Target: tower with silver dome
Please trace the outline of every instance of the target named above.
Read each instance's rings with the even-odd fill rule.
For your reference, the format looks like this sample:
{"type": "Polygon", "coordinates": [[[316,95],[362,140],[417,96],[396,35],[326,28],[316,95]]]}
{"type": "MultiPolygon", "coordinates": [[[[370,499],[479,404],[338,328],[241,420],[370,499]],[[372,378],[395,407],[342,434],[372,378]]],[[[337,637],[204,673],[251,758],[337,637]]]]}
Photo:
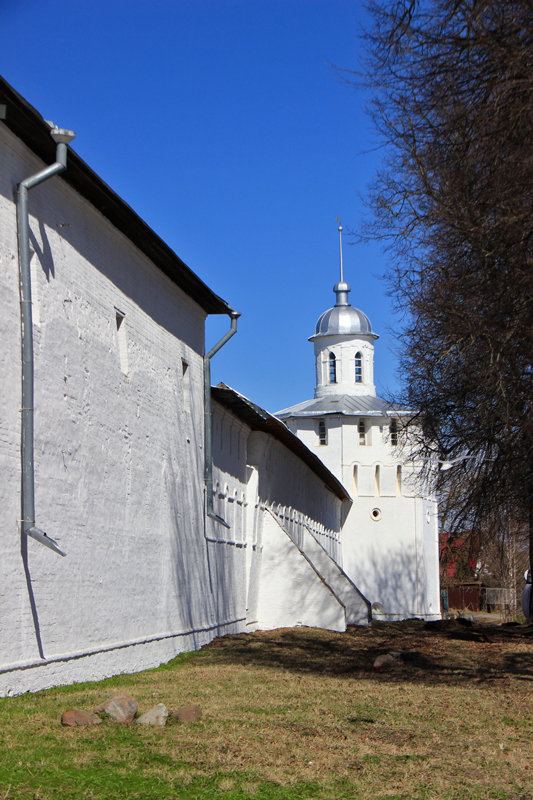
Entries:
{"type": "Polygon", "coordinates": [[[369,318],[360,310],[351,306],[348,299],[348,294],[351,290],[349,285],[342,280],[333,287],[336,298],[335,306],[323,313],[317,322],[314,335],[309,338],[314,343],[316,364],[316,379],[315,398],[339,394],[376,396],[373,376],[374,342],[379,336],[373,332],[369,318]]]}
{"type": "Polygon", "coordinates": [[[374,343],[378,337],[365,313],[349,304],[350,286],[344,280],[342,258],[342,228],[339,224],[340,252],[340,280],[334,287],[336,303],[319,317],[311,340],[315,346],[316,382],[314,398],[275,413],[325,464],[344,485],[353,502],[345,511],[341,545],[343,570],[372,605],[374,615],[384,619],[400,619],[412,616],[433,619],[440,617],[440,601],[438,561],[437,506],[434,498],[426,494],[417,476],[421,466],[410,460],[408,444],[403,435],[403,420],[412,416],[412,412],[394,405],[376,396],[374,381],[374,343]]]}
{"type": "MultiPolygon", "coordinates": [[[[383,416],[394,412],[394,408],[387,402],[377,397],[374,381],[374,343],[379,337],[372,329],[371,321],[364,312],[352,306],[349,301],[350,285],[344,281],[342,250],[342,226],[339,224],[340,279],[333,288],[336,299],[335,305],[324,312],[317,321],[314,334],[309,339],[314,345],[316,373],[316,384],[313,399],[279,411],[275,415],[287,422],[290,428],[296,432],[294,418],[317,417],[330,414],[383,416]]],[[[326,460],[328,467],[332,469],[331,464],[326,460]]]]}

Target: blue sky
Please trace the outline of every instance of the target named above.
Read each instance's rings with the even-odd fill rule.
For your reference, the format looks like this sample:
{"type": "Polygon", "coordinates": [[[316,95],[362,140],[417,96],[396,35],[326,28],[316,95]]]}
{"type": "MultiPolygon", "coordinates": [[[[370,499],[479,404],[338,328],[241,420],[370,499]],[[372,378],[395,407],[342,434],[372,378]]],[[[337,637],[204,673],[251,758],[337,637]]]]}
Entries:
{"type": "MultiPolygon", "coordinates": [[[[332,288],[338,277],[338,238],[335,219],[339,215],[345,228],[356,229],[361,222],[362,197],[381,159],[370,124],[364,113],[364,96],[343,83],[331,67],[356,68],[360,26],[365,18],[363,2],[339,0],[0,0],[1,74],[46,118],[77,133],[73,148],[140,215],[211,288],[242,314],[237,335],[212,361],[212,382],[224,381],[271,412],[312,397],[314,385],[313,346],[307,341],[320,314],[334,303],[332,288]]],[[[345,278],[352,286],[351,303],[366,312],[380,338],[376,345],[376,384],[381,395],[397,388],[390,299],[380,278],[387,264],[378,245],[346,246],[344,250],[345,278]]],[[[208,320],[208,347],[229,327],[226,317],[208,320]]]]}

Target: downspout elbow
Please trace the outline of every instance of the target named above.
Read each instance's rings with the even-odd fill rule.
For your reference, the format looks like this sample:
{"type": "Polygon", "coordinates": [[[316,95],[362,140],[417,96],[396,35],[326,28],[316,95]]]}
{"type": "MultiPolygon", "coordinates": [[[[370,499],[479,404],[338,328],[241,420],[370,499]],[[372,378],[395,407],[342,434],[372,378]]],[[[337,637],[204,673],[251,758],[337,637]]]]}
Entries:
{"type": "Polygon", "coordinates": [[[229,340],[237,331],[237,321],[241,314],[240,312],[236,312],[231,310],[229,314],[231,320],[231,324],[230,329],[210,351],[206,354],[205,359],[211,359],[229,340]]]}
{"type": "Polygon", "coordinates": [[[22,181],[19,185],[19,192],[31,189],[53,176],[62,172],[67,169],[67,156],[68,150],[67,146],[75,137],[74,132],[66,129],[60,129],[56,126],[52,126],[51,135],[56,143],[56,161],[44,169],[22,181]]]}
{"type": "Polygon", "coordinates": [[[241,314],[232,310],[229,313],[231,321],[230,329],[220,340],[204,357],[204,469],[206,493],[206,513],[208,517],[220,523],[227,528],[231,527],[224,520],[215,513],[213,503],[213,470],[212,447],[212,421],[211,398],[211,378],[210,363],[211,359],[233,336],[237,331],[237,321],[241,314]]]}

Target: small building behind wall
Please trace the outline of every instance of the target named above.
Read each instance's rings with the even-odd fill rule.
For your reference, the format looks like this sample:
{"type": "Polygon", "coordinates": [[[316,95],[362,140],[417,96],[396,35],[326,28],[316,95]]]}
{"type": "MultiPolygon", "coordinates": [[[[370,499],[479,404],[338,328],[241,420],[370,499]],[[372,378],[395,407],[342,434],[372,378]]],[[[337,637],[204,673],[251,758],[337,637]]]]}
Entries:
{"type": "Polygon", "coordinates": [[[345,630],[347,624],[368,624],[370,620],[370,604],[339,566],[341,526],[351,500],[343,486],[311,451],[277,419],[222,383],[212,389],[213,411],[214,504],[218,515],[231,525],[229,529],[210,519],[207,525],[210,553],[227,552],[226,561],[217,556],[212,559],[218,565],[226,563],[226,575],[217,577],[219,587],[229,582],[239,587],[241,614],[235,609],[225,609],[226,615],[244,617],[247,630],[266,629],[299,625],[345,630]]]}
{"type": "Polygon", "coordinates": [[[21,322],[15,189],[20,182],[55,161],[55,148],[48,123],[7,84],[0,80],[0,104],[5,105],[5,119],[0,122],[0,426],[0,524],[1,558],[0,696],[156,666],[181,651],[195,649],[217,635],[242,629],[243,623],[231,615],[217,616],[220,592],[232,593],[233,586],[211,588],[204,524],[203,399],[204,322],[208,313],[230,314],[230,310],[69,147],[67,170],[32,190],[29,197],[35,388],[35,520],[68,556],[63,558],[21,533],[21,322]]]}

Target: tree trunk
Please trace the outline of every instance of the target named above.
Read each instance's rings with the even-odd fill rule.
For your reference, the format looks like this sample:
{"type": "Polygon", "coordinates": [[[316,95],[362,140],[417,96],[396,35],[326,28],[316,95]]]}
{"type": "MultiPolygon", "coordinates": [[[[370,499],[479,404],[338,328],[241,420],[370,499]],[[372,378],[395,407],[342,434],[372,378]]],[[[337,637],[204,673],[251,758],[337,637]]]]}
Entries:
{"type": "MultiPolygon", "coordinates": [[[[533,578],[533,495],[530,491],[529,498],[529,565],[531,578],[533,578]]],[[[533,621],[533,586],[529,598],[529,622],[533,621]]]]}

